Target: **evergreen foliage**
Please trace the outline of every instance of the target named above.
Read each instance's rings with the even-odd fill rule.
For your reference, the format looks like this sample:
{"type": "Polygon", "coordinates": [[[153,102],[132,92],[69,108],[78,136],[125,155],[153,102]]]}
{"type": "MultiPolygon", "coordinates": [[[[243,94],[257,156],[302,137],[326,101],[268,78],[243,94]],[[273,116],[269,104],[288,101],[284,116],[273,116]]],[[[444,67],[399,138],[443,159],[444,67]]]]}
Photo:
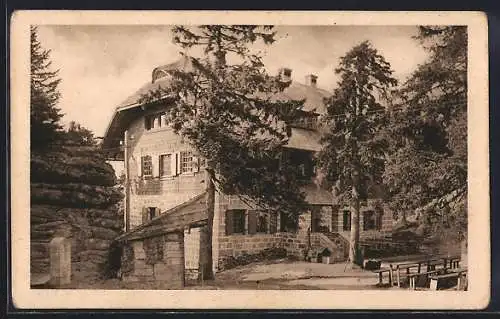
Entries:
{"type": "Polygon", "coordinates": [[[406,214],[417,209],[423,214],[421,221],[426,227],[426,234],[443,234],[451,231],[456,239],[465,237],[467,225],[466,197],[467,193],[467,28],[460,26],[419,27],[419,35],[415,38],[429,51],[429,58],[424,64],[420,65],[403,86],[400,92],[400,102],[394,105],[389,128],[390,143],[391,147],[386,165],[384,176],[385,183],[389,186],[393,206],[398,208],[401,218],[406,218],[406,214]]]}
{"type": "Polygon", "coordinates": [[[350,260],[354,264],[357,260],[359,237],[359,215],[361,202],[367,199],[371,188],[380,184],[384,170],[385,154],[388,146],[382,130],[386,123],[385,108],[382,102],[388,99],[390,92],[390,88],[397,85],[397,80],[392,77],[392,71],[389,64],[367,40],[353,48],[342,57],[338,67],[335,72],[340,75],[340,81],[332,96],[327,102],[327,114],[325,118],[329,128],[322,138],[323,147],[318,156],[318,163],[325,173],[326,177],[333,185],[334,192],[340,205],[348,205],[352,207],[351,221],[350,260]]]}
{"type": "Polygon", "coordinates": [[[224,193],[237,195],[244,201],[250,201],[260,207],[275,212],[282,211],[295,219],[305,203],[295,171],[281,156],[283,146],[287,143],[290,131],[288,124],[304,101],[290,101],[282,102],[273,100],[273,96],[284,89],[285,85],[276,77],[269,76],[266,72],[260,56],[251,51],[250,46],[259,40],[268,45],[274,43],[274,33],[271,26],[210,25],[190,28],[179,26],[173,28],[174,42],[186,49],[196,47],[202,48],[204,53],[203,58],[185,57],[193,65],[193,70],[174,70],[170,72],[171,80],[167,87],[151,93],[142,101],[152,103],[157,102],[159,98],[166,96],[167,120],[176,132],[185,138],[206,162],[206,168],[208,173],[209,209],[209,228],[213,219],[213,202],[216,187],[224,193]]]}
{"type": "Polygon", "coordinates": [[[61,80],[58,76],[58,71],[51,70],[50,51],[43,48],[38,39],[37,28],[32,26],[30,29],[31,41],[31,65],[30,98],[31,148],[32,151],[43,151],[52,147],[60,141],[62,126],[59,121],[63,115],[57,106],[60,96],[58,86],[61,80]]]}

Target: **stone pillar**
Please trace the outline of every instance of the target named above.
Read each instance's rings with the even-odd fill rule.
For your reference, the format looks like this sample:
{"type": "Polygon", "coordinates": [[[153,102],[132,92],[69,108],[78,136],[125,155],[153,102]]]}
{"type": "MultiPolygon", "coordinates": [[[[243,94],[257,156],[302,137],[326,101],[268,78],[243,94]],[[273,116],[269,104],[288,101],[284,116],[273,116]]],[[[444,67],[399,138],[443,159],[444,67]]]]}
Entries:
{"type": "Polygon", "coordinates": [[[71,283],[71,240],[67,238],[61,237],[54,237],[50,243],[50,284],[53,286],[59,286],[71,283]]]}

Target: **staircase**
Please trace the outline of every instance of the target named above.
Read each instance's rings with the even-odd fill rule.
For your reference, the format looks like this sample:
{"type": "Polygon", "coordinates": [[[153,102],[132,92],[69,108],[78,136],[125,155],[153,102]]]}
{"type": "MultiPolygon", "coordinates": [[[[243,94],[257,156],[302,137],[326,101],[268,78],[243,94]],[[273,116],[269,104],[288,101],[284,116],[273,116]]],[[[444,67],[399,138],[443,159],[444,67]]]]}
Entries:
{"type": "Polygon", "coordinates": [[[349,250],[349,241],[338,233],[326,232],[316,232],[311,234],[311,242],[314,249],[324,248],[328,248],[332,252],[332,256],[333,262],[340,262],[348,260],[349,250]]]}

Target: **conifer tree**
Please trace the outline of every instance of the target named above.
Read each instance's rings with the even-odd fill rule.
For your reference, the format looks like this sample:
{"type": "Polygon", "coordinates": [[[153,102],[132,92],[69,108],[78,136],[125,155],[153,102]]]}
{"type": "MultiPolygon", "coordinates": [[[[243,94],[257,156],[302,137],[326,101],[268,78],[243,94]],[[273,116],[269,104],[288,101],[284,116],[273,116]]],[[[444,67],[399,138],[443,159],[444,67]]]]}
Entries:
{"type": "Polygon", "coordinates": [[[318,162],[325,174],[327,180],[331,181],[337,204],[351,206],[351,227],[349,257],[351,264],[359,263],[359,231],[360,223],[359,219],[361,202],[368,198],[370,187],[381,183],[387,146],[386,140],[383,136],[382,129],[385,123],[385,107],[381,102],[389,96],[391,87],[397,85],[397,80],[392,77],[392,71],[389,64],[367,40],[354,47],[342,57],[338,67],[334,72],[340,76],[340,81],[332,96],[327,102],[327,113],[325,119],[327,123],[327,130],[322,139],[323,148],[318,155],[318,162]]]}
{"type": "MultiPolygon", "coordinates": [[[[287,143],[290,132],[288,124],[304,101],[278,101],[272,98],[286,87],[279,79],[266,74],[260,55],[253,53],[250,46],[259,40],[268,45],[273,43],[275,34],[270,26],[209,25],[190,28],[179,26],[173,27],[174,41],[184,49],[201,48],[205,54],[200,58],[184,55],[192,64],[194,70],[170,70],[171,80],[168,86],[145,96],[143,101],[154,103],[166,96],[167,120],[176,132],[185,138],[201,157],[206,160],[208,203],[208,239],[211,244],[216,189],[222,193],[237,195],[244,201],[273,213],[282,212],[295,219],[305,204],[296,172],[281,155],[283,146],[287,143]]],[[[212,278],[212,248],[209,244],[207,269],[204,271],[206,278],[212,278]]]]}
{"type": "Polygon", "coordinates": [[[30,82],[31,86],[30,97],[31,145],[31,151],[43,151],[53,147],[60,140],[62,127],[59,121],[63,115],[57,106],[60,96],[58,86],[61,80],[58,76],[58,71],[51,71],[50,50],[44,49],[38,39],[37,28],[33,26],[30,28],[31,42],[31,73],[30,82]]]}
{"type": "Polygon", "coordinates": [[[393,206],[398,208],[403,220],[407,212],[419,211],[425,215],[421,218],[423,229],[436,235],[451,231],[456,239],[462,239],[466,233],[467,223],[466,199],[467,191],[467,28],[462,26],[421,26],[416,38],[430,54],[428,60],[418,67],[403,86],[400,92],[400,103],[394,106],[389,127],[391,143],[384,179],[390,190],[393,206]]]}

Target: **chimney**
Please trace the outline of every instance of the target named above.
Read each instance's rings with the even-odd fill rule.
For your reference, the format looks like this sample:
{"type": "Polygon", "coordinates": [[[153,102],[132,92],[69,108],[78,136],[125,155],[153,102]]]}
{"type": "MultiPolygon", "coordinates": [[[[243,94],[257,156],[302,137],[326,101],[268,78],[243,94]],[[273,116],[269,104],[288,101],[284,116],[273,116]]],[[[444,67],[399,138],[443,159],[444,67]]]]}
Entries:
{"type": "Polygon", "coordinates": [[[312,87],[316,87],[317,83],[317,76],[313,74],[310,74],[306,76],[305,81],[306,85],[308,85],[312,87]]]}
{"type": "Polygon", "coordinates": [[[291,82],[292,80],[291,78],[292,70],[289,68],[284,67],[279,69],[279,76],[281,81],[284,82],[291,82]]]}

